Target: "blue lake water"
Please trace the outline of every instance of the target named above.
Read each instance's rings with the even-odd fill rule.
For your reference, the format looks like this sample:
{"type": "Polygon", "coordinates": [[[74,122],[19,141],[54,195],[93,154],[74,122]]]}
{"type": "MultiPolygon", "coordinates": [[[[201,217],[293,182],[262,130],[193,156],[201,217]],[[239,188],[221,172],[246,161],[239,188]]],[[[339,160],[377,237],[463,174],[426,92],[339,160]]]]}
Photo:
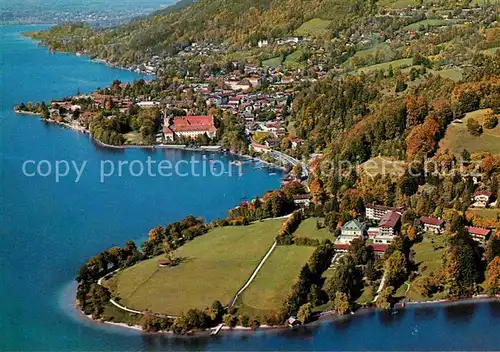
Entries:
{"type": "MultiPolygon", "coordinates": [[[[377,312],[370,312],[304,329],[281,332],[258,332],[254,334],[226,334],[210,339],[188,339],[144,334],[116,327],[107,327],[82,319],[71,310],[71,282],[77,269],[85,259],[110,246],[123,244],[127,239],[143,239],[151,227],[179,219],[190,213],[210,219],[224,216],[229,208],[240,202],[278,186],[280,175],[274,176],[245,164],[242,176],[176,177],[110,177],[104,184],[100,182],[99,169],[101,161],[138,160],[144,162],[149,157],[156,161],[168,160],[173,162],[193,157],[202,163],[204,154],[176,151],[112,150],[96,146],[87,136],[42,122],[37,117],[17,116],[12,112],[12,106],[20,102],[47,100],[75,93],[78,89],[83,92],[107,85],[115,78],[125,81],[140,78],[133,73],[109,68],[72,55],[51,54],[18,34],[37,27],[0,26],[0,166],[1,171],[0,202],[0,270],[0,350],[152,350],[156,349],[193,350],[205,349],[230,350],[368,350],[392,350],[411,349],[434,350],[499,350],[500,344],[500,302],[492,302],[442,307],[412,308],[393,316],[377,312]],[[88,163],[79,183],[75,183],[72,173],[58,183],[51,177],[25,177],[22,172],[22,163],[27,160],[39,161],[44,159],[51,161],[64,160],[88,163]]],[[[217,159],[227,163],[228,157],[217,155],[217,159]]]]}

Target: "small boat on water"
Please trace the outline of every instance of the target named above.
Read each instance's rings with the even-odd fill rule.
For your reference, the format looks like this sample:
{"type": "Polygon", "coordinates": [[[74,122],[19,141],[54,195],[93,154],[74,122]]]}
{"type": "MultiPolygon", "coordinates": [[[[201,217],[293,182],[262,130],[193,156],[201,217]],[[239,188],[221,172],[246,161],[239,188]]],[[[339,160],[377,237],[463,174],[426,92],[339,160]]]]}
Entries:
{"type": "Polygon", "coordinates": [[[270,176],[273,176],[277,174],[274,172],[269,173],[270,176]]]}
{"type": "Polygon", "coordinates": [[[240,161],[231,161],[230,164],[233,165],[238,165],[236,166],[242,165],[242,162],[240,161]]]}

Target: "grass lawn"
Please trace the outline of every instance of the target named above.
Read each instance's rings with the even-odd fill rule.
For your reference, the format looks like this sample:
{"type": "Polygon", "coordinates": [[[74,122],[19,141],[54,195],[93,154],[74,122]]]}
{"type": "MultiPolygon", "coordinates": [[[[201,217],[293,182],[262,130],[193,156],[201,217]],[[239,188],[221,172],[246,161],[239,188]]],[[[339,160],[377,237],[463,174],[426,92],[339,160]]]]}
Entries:
{"type": "Polygon", "coordinates": [[[496,208],[492,208],[488,209],[484,208],[472,208],[467,210],[467,213],[473,214],[481,217],[487,219],[491,219],[496,220],[498,215],[500,214],[500,209],[496,208]]]}
{"type": "Polygon", "coordinates": [[[326,227],[318,230],[316,227],[317,220],[324,224],[324,218],[318,218],[314,217],[312,218],[308,218],[301,222],[301,223],[297,229],[294,233],[294,236],[301,237],[305,237],[317,239],[321,241],[325,239],[330,239],[328,240],[334,241],[334,237],[326,227]]]}
{"type": "Polygon", "coordinates": [[[437,273],[440,267],[441,263],[442,256],[444,252],[445,240],[445,235],[437,235],[430,233],[425,233],[423,236],[423,240],[412,247],[415,252],[414,261],[419,267],[419,271],[420,273],[428,275],[432,272],[437,273]]]}
{"type": "Polygon", "coordinates": [[[389,48],[389,46],[388,44],[384,42],[385,43],[381,43],[369,49],[357,51],[353,57],[365,57],[370,55],[380,50],[385,50],[389,48]]]}
{"type": "Polygon", "coordinates": [[[331,21],[318,18],[315,18],[303,23],[295,32],[296,35],[305,37],[309,36],[313,36],[320,35],[326,32],[331,21]]]}
{"type": "Polygon", "coordinates": [[[183,258],[183,262],[176,267],[168,268],[158,268],[156,262],[161,256],[144,261],[119,273],[104,284],[110,288],[114,295],[120,297],[120,303],[130,308],[140,310],[148,309],[156,313],[177,315],[191,308],[203,309],[215,300],[219,300],[226,305],[245,282],[273,242],[277,232],[281,226],[283,220],[270,220],[260,222],[247,226],[218,228],[185,244],[176,251],[176,256],[183,258]]]}
{"type": "Polygon", "coordinates": [[[373,301],[373,300],[375,296],[376,290],[374,287],[370,286],[364,286],[363,291],[361,295],[355,302],[359,304],[367,304],[373,301]]]}
{"type": "Polygon", "coordinates": [[[419,26],[424,26],[425,28],[448,25],[452,23],[452,22],[448,20],[438,19],[427,19],[417,22],[413,23],[405,27],[404,26],[404,30],[417,30],[421,27],[419,26]]]}
{"type": "Polygon", "coordinates": [[[382,0],[378,3],[382,6],[390,8],[400,9],[405,8],[409,6],[413,6],[417,4],[417,0],[382,0]]]}
{"type": "Polygon", "coordinates": [[[462,79],[463,75],[463,70],[459,68],[455,68],[451,69],[447,69],[439,71],[433,71],[433,73],[437,74],[444,78],[448,78],[456,82],[460,81],[462,79]]]}
{"type": "Polygon", "coordinates": [[[481,53],[489,55],[493,55],[497,53],[500,49],[500,47],[494,47],[496,48],[492,48],[479,51],[481,52],[481,53]]]}
{"type": "Polygon", "coordinates": [[[355,63],[358,59],[362,59],[371,55],[377,52],[389,51],[390,47],[387,43],[383,42],[373,47],[368,49],[362,50],[356,52],[353,57],[349,58],[347,61],[342,64],[342,67],[348,68],[349,67],[355,67],[355,63]]]}
{"type": "Polygon", "coordinates": [[[388,158],[380,157],[373,157],[364,163],[359,166],[365,172],[373,176],[380,174],[398,174],[404,171],[403,165],[405,161],[396,160],[392,160],[388,158]]]}
{"type": "Polygon", "coordinates": [[[280,65],[281,63],[281,57],[279,56],[272,58],[262,61],[262,66],[271,67],[275,67],[280,65]]]}
{"type": "Polygon", "coordinates": [[[462,120],[462,124],[452,124],[448,126],[445,136],[440,143],[440,148],[447,148],[454,154],[459,155],[466,148],[470,153],[485,152],[490,152],[493,154],[500,154],[500,125],[492,129],[483,128],[483,134],[479,136],[474,136],[469,133],[466,126],[468,118],[475,118],[478,122],[482,124],[484,115],[487,109],[483,109],[468,113],[462,120]]]}
{"type": "Polygon", "coordinates": [[[297,280],[301,269],[311,256],[316,247],[308,246],[293,246],[277,246],[274,251],[261,269],[252,283],[243,293],[240,300],[243,304],[242,310],[250,314],[252,309],[260,311],[271,311],[280,308],[289,291],[297,280]]]}
{"type": "Polygon", "coordinates": [[[302,50],[298,49],[287,56],[284,62],[284,66],[285,65],[293,67],[298,67],[302,66],[302,63],[299,61],[301,56],[303,52],[302,50]]]}
{"type": "MultiPolygon", "coordinates": [[[[419,265],[419,275],[428,275],[432,272],[436,274],[439,271],[444,250],[446,236],[442,235],[436,235],[432,233],[425,233],[421,242],[416,244],[412,247],[415,252],[414,258],[414,262],[419,265]]],[[[401,297],[405,296],[413,301],[417,301],[438,300],[444,298],[446,294],[445,292],[441,292],[429,297],[425,297],[421,295],[413,289],[412,282],[410,282],[410,288],[406,294],[407,284],[402,284],[396,291],[395,296],[401,297]]]]}
{"type": "Polygon", "coordinates": [[[364,72],[367,73],[378,70],[388,70],[391,65],[394,69],[403,66],[412,66],[413,60],[412,58],[407,58],[405,59],[401,59],[379,64],[363,67],[360,68],[355,71],[358,73],[364,72]]]}
{"type": "Polygon", "coordinates": [[[130,132],[123,135],[125,139],[125,144],[143,144],[143,140],[141,134],[138,132],[132,131],[134,132],[130,132]]]}

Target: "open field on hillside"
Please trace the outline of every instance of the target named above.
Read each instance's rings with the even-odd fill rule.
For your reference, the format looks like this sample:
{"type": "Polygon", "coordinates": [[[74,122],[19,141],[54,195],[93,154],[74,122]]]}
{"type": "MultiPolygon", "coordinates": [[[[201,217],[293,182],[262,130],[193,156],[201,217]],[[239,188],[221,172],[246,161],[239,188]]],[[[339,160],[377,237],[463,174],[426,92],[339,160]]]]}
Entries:
{"type": "Polygon", "coordinates": [[[356,70],[357,73],[364,72],[366,73],[378,70],[387,70],[391,67],[396,68],[404,66],[411,66],[414,59],[410,58],[405,58],[407,59],[401,59],[379,64],[363,67],[360,68],[356,70]]]}
{"type": "Polygon", "coordinates": [[[334,237],[329,231],[326,227],[319,229],[316,228],[317,221],[324,223],[324,218],[317,218],[313,217],[315,218],[310,218],[303,220],[293,235],[299,237],[306,237],[320,240],[321,241],[328,239],[333,242],[334,241],[334,237]]]}
{"type": "Polygon", "coordinates": [[[498,208],[487,208],[489,209],[483,208],[472,208],[467,210],[467,213],[470,214],[476,215],[483,218],[488,219],[496,220],[498,215],[500,215],[500,209],[498,208]]]}
{"type": "Polygon", "coordinates": [[[360,169],[372,176],[379,174],[398,174],[404,171],[403,164],[404,166],[404,161],[398,160],[392,160],[388,158],[380,157],[373,157],[364,163],[359,166],[360,169]]]}
{"type": "Polygon", "coordinates": [[[468,118],[475,118],[478,122],[482,124],[484,115],[488,109],[484,109],[469,113],[462,119],[462,124],[453,124],[449,125],[444,138],[440,141],[440,148],[447,148],[454,154],[458,155],[466,148],[470,153],[483,152],[490,152],[494,154],[500,153],[500,125],[492,129],[483,128],[483,133],[479,136],[474,136],[469,133],[466,126],[468,118]]]}
{"type": "Polygon", "coordinates": [[[262,61],[262,66],[273,67],[279,66],[281,63],[281,58],[282,57],[278,56],[276,57],[262,61]]]}
{"type": "Polygon", "coordinates": [[[178,266],[169,268],[159,268],[156,261],[164,256],[149,259],[122,271],[104,284],[111,289],[114,295],[119,297],[121,304],[133,309],[142,310],[148,309],[156,313],[177,315],[191,308],[203,309],[215,300],[220,300],[223,304],[227,304],[239,289],[243,285],[273,242],[278,230],[281,226],[283,220],[267,220],[247,226],[217,228],[210,232],[187,243],[176,251],[175,255],[183,260],[178,266]]]}
{"type": "Polygon", "coordinates": [[[496,54],[500,49],[500,47],[496,47],[494,48],[486,49],[481,51],[481,53],[485,54],[492,55],[496,54]]]}
{"type": "Polygon", "coordinates": [[[285,65],[293,67],[298,67],[302,65],[303,64],[299,61],[303,53],[302,50],[298,49],[287,56],[284,62],[284,66],[285,65]]]}
{"type": "Polygon", "coordinates": [[[316,248],[312,246],[300,246],[292,245],[290,246],[277,246],[274,251],[261,269],[252,283],[243,293],[240,300],[243,304],[242,311],[250,313],[257,311],[267,311],[276,310],[281,307],[283,301],[286,297],[291,288],[297,280],[301,269],[306,263],[316,248]]]}
{"type": "Polygon", "coordinates": [[[389,8],[400,9],[405,8],[409,6],[413,6],[418,4],[417,0],[383,0],[379,1],[378,5],[389,8]]]}
{"type": "Polygon", "coordinates": [[[425,28],[441,26],[444,26],[452,23],[452,22],[448,20],[436,19],[427,19],[417,22],[413,23],[403,28],[406,30],[417,30],[421,27],[419,26],[424,26],[425,28]]]}
{"type": "Polygon", "coordinates": [[[314,18],[306,22],[305,22],[295,31],[296,35],[307,37],[310,36],[318,36],[323,34],[327,31],[329,24],[330,26],[331,21],[318,18],[314,18]]]}
{"type": "Polygon", "coordinates": [[[453,69],[448,69],[437,71],[430,71],[444,78],[448,78],[456,82],[460,81],[462,78],[463,74],[463,70],[459,68],[451,68],[453,69]]]}

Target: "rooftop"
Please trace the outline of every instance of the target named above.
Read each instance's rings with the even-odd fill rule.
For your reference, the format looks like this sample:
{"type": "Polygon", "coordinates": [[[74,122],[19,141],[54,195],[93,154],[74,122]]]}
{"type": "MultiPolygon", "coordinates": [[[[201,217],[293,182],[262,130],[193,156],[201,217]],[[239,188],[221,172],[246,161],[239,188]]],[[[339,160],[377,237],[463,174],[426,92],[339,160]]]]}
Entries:
{"type": "Polygon", "coordinates": [[[379,226],[382,227],[387,227],[394,228],[399,220],[401,216],[396,212],[392,210],[388,212],[381,218],[379,226]]]}

